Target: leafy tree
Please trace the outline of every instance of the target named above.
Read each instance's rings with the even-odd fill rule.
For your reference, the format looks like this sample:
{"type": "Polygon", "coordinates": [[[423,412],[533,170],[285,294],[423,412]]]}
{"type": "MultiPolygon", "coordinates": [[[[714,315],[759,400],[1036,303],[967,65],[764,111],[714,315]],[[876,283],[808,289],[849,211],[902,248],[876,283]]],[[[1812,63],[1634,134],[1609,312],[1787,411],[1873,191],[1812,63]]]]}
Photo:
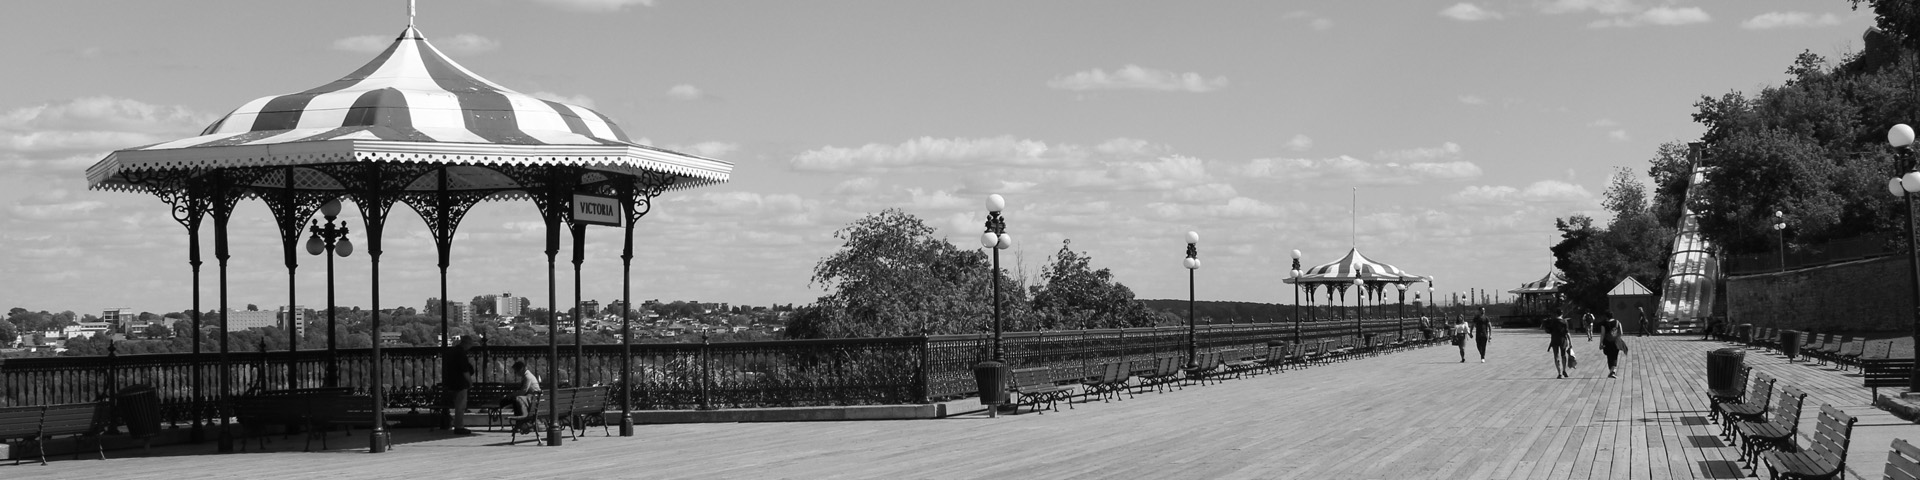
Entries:
{"type": "Polygon", "coordinates": [[[19,328],[11,322],[4,320],[0,320],[0,345],[10,345],[19,338],[19,328]]]}
{"type": "MultiPolygon", "coordinates": [[[[992,330],[991,263],[983,250],[962,250],[945,240],[933,237],[934,230],[917,217],[894,208],[875,214],[871,214],[834,233],[836,238],[846,241],[840,250],[817,263],[811,282],[830,292],[790,320],[787,336],[797,338],[866,337],[953,333],[974,333],[992,330]]],[[[1017,330],[1028,317],[1023,286],[1000,271],[1002,286],[1001,305],[1008,330],[1017,330]]]]}
{"type": "Polygon", "coordinates": [[[1061,249],[1050,258],[1050,262],[1042,271],[1042,284],[1032,287],[1032,306],[1040,329],[1113,328],[1151,326],[1155,318],[1141,303],[1135,301],[1134,294],[1128,287],[1113,280],[1111,270],[1104,268],[1094,271],[1090,266],[1092,257],[1070,250],[1070,240],[1062,243],[1061,249]]]}
{"type": "Polygon", "coordinates": [[[172,329],[163,323],[156,322],[148,324],[144,332],[146,337],[152,339],[161,339],[173,337],[172,329]]]}
{"type": "Polygon", "coordinates": [[[1628,171],[1621,169],[1613,175],[1603,204],[1614,216],[1606,228],[1595,228],[1592,218],[1581,215],[1556,220],[1556,228],[1562,232],[1562,241],[1551,248],[1565,284],[1562,290],[1575,310],[1592,312],[1607,312],[1606,292],[1614,285],[1629,275],[1659,294],[1666,271],[1671,230],[1658,222],[1648,210],[1644,186],[1628,171]]]}

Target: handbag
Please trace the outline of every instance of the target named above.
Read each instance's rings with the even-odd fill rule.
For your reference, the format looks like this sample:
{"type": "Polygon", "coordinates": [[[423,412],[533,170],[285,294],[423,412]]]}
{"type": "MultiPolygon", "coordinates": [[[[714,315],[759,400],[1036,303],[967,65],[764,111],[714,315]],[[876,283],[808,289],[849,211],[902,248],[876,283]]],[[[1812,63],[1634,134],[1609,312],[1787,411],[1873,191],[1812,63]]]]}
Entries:
{"type": "Polygon", "coordinates": [[[1569,349],[1567,355],[1567,360],[1568,368],[1573,369],[1577,369],[1578,360],[1573,351],[1569,349]]]}

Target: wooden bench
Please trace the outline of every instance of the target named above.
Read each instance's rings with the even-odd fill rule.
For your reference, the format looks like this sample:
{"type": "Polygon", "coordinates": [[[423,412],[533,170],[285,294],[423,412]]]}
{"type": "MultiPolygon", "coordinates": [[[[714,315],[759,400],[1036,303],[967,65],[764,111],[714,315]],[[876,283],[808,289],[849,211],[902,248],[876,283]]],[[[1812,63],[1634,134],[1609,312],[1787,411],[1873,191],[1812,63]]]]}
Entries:
{"type": "Polygon", "coordinates": [[[1118,361],[1100,363],[1097,368],[1099,373],[1082,379],[1081,384],[1086,395],[1096,396],[1105,402],[1111,400],[1106,397],[1111,396],[1115,399],[1119,399],[1119,393],[1123,390],[1128,390],[1129,373],[1125,369],[1124,364],[1118,361]]]}
{"type": "Polygon", "coordinates": [[[1038,366],[1012,369],[1009,380],[1011,392],[1019,395],[1019,401],[1015,402],[1015,413],[1018,414],[1018,406],[1022,404],[1031,405],[1034,411],[1044,413],[1039,406],[1043,403],[1057,413],[1057,402],[1072,390],[1056,385],[1050,375],[1048,367],[1038,366]]]}
{"type": "Polygon", "coordinates": [[[1846,336],[1830,335],[1825,342],[1821,343],[1818,347],[1811,351],[1808,356],[1817,360],[1823,365],[1836,360],[1840,348],[1851,338],[1846,336]]]}
{"type": "Polygon", "coordinates": [[[1250,374],[1257,374],[1258,370],[1264,368],[1266,356],[1250,345],[1236,350],[1230,351],[1223,361],[1231,375],[1237,378],[1250,374]]]}
{"type": "Polygon", "coordinates": [[[1190,367],[1183,368],[1183,378],[1188,382],[1198,382],[1204,385],[1205,381],[1214,377],[1221,365],[1219,359],[1219,352],[1200,352],[1190,367]]]}
{"type": "Polygon", "coordinates": [[[504,425],[505,419],[503,412],[506,400],[519,390],[519,384],[515,383],[493,382],[476,382],[471,385],[467,391],[467,409],[476,410],[487,415],[487,427],[491,429],[504,425]]]}
{"type": "Polygon", "coordinates": [[[1734,427],[1738,422],[1764,419],[1772,398],[1772,391],[1777,381],[1764,373],[1753,373],[1754,379],[1749,385],[1740,401],[1717,404],[1722,429],[1722,438],[1731,442],[1734,438],[1734,427]]]}
{"type": "Polygon", "coordinates": [[[1911,480],[1920,479],[1920,448],[1916,448],[1905,440],[1896,438],[1892,441],[1885,468],[1883,478],[1890,480],[1911,480]]]}
{"type": "Polygon", "coordinates": [[[1878,401],[1877,389],[1881,387],[1896,387],[1909,385],[1914,366],[1914,359],[1908,358],[1901,359],[1889,358],[1893,346],[1892,342],[1888,342],[1882,356],[1875,358],[1860,358],[1859,363],[1864,385],[1871,389],[1869,402],[1878,401]]]}
{"type": "Polygon", "coordinates": [[[1794,447],[1767,453],[1763,460],[1767,467],[1771,478],[1818,479],[1832,479],[1844,474],[1851,433],[1857,419],[1829,405],[1821,407],[1815,431],[1811,438],[1812,444],[1805,449],[1794,447]]]}
{"type": "Polygon", "coordinates": [[[1843,344],[1840,350],[1835,356],[1834,363],[1844,371],[1846,368],[1858,365],[1858,361],[1864,352],[1866,345],[1866,339],[1863,337],[1858,337],[1849,342],[1843,344]]]}
{"type": "Polygon", "coordinates": [[[1743,402],[1752,370],[1751,366],[1741,365],[1732,384],[1728,388],[1722,389],[1709,388],[1708,393],[1710,405],[1709,417],[1712,422],[1719,423],[1721,414],[1722,404],[1743,402]]]}
{"type": "Polygon", "coordinates": [[[518,419],[509,419],[514,421],[508,423],[510,438],[509,444],[517,443],[518,434],[531,433],[537,441],[542,434],[541,420],[544,402],[548,400],[544,390],[530,393],[527,410],[521,413],[527,416],[521,418],[529,418],[529,432],[522,432],[517,423],[518,419]]]}
{"type": "MultiPolygon", "coordinates": [[[[105,459],[104,452],[99,436],[111,420],[111,409],[109,401],[9,408],[0,410],[0,439],[15,438],[24,440],[35,445],[38,457],[43,465],[47,464],[45,446],[47,440],[60,436],[77,436],[83,438],[92,438],[100,458],[105,459]]],[[[75,449],[74,458],[78,458],[79,450],[75,449]]],[[[15,458],[15,465],[19,464],[19,458],[15,458]]]]}
{"type": "Polygon", "coordinates": [[[1263,370],[1270,372],[1277,372],[1284,371],[1286,365],[1292,361],[1292,344],[1276,341],[1267,343],[1267,352],[1264,359],[1263,370]]]}
{"type": "Polygon", "coordinates": [[[1806,395],[1797,388],[1789,385],[1779,388],[1780,392],[1764,421],[1742,421],[1736,426],[1742,446],[1740,459],[1756,466],[1760,454],[1773,450],[1791,450],[1795,448],[1793,440],[1797,433],[1806,395]]]}
{"type": "Polygon", "coordinates": [[[603,433],[611,437],[609,426],[605,419],[608,403],[608,388],[595,386],[558,389],[555,394],[554,405],[559,421],[564,423],[573,434],[574,439],[578,439],[580,431],[596,422],[603,427],[603,433]]]}

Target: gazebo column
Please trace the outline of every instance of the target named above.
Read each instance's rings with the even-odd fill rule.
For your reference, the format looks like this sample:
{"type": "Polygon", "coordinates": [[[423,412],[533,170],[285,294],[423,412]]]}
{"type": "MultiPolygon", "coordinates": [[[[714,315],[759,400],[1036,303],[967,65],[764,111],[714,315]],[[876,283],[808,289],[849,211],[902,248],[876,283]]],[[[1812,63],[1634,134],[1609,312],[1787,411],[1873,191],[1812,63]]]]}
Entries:
{"type": "MultiPolygon", "coordinates": [[[[202,401],[203,383],[200,365],[201,341],[200,268],[201,264],[200,226],[210,205],[205,189],[200,186],[197,179],[187,178],[187,174],[183,174],[163,184],[149,184],[150,191],[170,206],[173,219],[185,228],[189,242],[189,263],[191,271],[191,288],[190,335],[193,355],[189,357],[190,397],[190,442],[197,443],[205,441],[202,419],[205,412],[202,401]]],[[[149,178],[129,179],[134,183],[147,183],[149,178]]]]}
{"type": "Polygon", "coordinates": [[[225,409],[231,405],[231,367],[229,355],[230,320],[228,277],[228,267],[230,255],[228,227],[232,212],[239,197],[226,173],[216,174],[213,180],[215,184],[211,190],[211,214],[214,220],[214,231],[215,255],[219,271],[218,289],[220,317],[218,403],[215,408],[220,418],[220,430],[217,435],[217,451],[224,453],[232,452],[234,447],[232,433],[230,429],[231,417],[225,409]]]}
{"type": "Polygon", "coordinates": [[[444,349],[450,345],[450,302],[447,289],[447,278],[450,261],[451,245],[459,223],[475,204],[487,197],[488,193],[460,192],[451,192],[448,167],[440,166],[435,169],[436,189],[426,196],[410,195],[404,199],[422,218],[427,225],[435,241],[439,278],[440,318],[441,322],[440,345],[444,349]]]}
{"type": "Polygon", "coordinates": [[[560,229],[564,216],[562,204],[568,203],[563,190],[550,184],[546,190],[537,194],[546,197],[546,202],[540,202],[542,217],[545,224],[545,253],[547,258],[548,288],[548,312],[547,324],[549,335],[547,394],[548,419],[546,433],[546,445],[557,446],[562,442],[558,424],[557,403],[551,400],[557,398],[558,378],[557,327],[555,310],[557,306],[556,297],[557,293],[555,267],[556,257],[560,247],[560,229]]]}
{"type": "Polygon", "coordinates": [[[297,355],[301,326],[295,319],[297,315],[297,288],[296,275],[299,248],[306,221],[318,210],[320,203],[314,199],[312,194],[302,194],[297,191],[293,167],[283,168],[284,188],[277,194],[262,196],[273,214],[283,243],[284,261],[288,275],[288,298],[286,320],[288,340],[286,381],[287,388],[300,388],[297,355]]]}
{"type": "Polygon", "coordinates": [[[385,409],[386,405],[382,343],[380,299],[380,261],[384,223],[391,208],[399,198],[398,191],[417,177],[427,166],[397,165],[376,162],[353,166],[338,166],[324,170],[345,185],[348,193],[363,217],[366,250],[370,266],[370,314],[369,329],[371,344],[367,366],[368,374],[367,386],[372,402],[372,426],[369,431],[369,453],[384,453],[391,442],[385,423],[385,409]]]}
{"type": "Polygon", "coordinates": [[[631,396],[634,389],[632,372],[631,333],[631,264],[633,256],[633,235],[637,222],[651,211],[651,200],[661,193],[665,187],[672,183],[674,177],[666,175],[644,175],[634,177],[632,181],[615,186],[625,216],[623,249],[621,257],[622,265],[622,361],[619,399],[622,411],[620,434],[624,437],[634,436],[631,396]]]}
{"type": "Polygon", "coordinates": [[[581,280],[586,234],[586,224],[570,220],[569,225],[572,234],[573,298],[574,351],[571,376],[572,383],[575,387],[585,384],[583,365],[584,349],[582,343],[583,317],[585,312],[582,307],[581,280]]]}

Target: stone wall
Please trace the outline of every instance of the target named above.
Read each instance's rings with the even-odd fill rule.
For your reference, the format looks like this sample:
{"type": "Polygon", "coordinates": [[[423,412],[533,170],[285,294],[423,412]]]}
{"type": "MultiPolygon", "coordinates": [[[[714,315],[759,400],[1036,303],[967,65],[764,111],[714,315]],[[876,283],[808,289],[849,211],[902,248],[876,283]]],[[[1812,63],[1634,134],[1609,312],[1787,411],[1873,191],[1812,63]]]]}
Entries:
{"type": "Polygon", "coordinates": [[[1913,328],[1913,285],[1906,257],[1890,256],[1776,273],[1734,276],[1728,278],[1725,293],[1728,319],[1735,324],[1750,323],[1760,327],[1812,330],[1816,332],[1841,331],[1867,331],[1910,332],[1913,328]]]}

